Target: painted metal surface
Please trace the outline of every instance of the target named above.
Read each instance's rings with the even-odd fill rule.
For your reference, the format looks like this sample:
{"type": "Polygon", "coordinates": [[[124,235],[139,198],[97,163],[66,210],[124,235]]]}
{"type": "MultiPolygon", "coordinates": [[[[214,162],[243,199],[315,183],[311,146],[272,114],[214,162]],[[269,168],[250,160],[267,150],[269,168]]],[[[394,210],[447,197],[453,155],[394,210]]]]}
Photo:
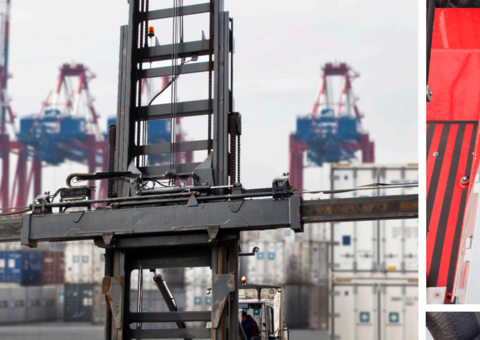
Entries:
{"type": "Polygon", "coordinates": [[[461,239],[464,216],[468,193],[468,183],[472,166],[473,154],[478,123],[474,122],[428,122],[427,127],[427,252],[427,287],[447,287],[446,301],[452,301],[452,297],[456,266],[461,239]],[[462,178],[468,179],[465,184],[462,178]]]}
{"type": "Polygon", "coordinates": [[[91,322],[92,314],[92,284],[65,284],[64,303],[64,321],[73,322],[91,322]]]}
{"type": "MultiPolygon", "coordinates": [[[[404,220],[360,221],[333,223],[330,230],[333,244],[330,260],[332,270],[336,277],[349,276],[354,273],[360,277],[401,277],[406,274],[416,278],[418,267],[418,220],[414,219],[404,220]]],[[[394,184],[418,182],[418,164],[385,165],[379,164],[363,164],[357,165],[339,164],[331,166],[331,189],[336,190],[348,189],[374,183],[381,183],[394,184]]],[[[402,188],[396,189],[361,191],[350,193],[333,194],[334,198],[359,197],[371,197],[379,195],[390,195],[411,194],[416,192],[417,188],[402,188]]]]}
{"type": "Polygon", "coordinates": [[[38,322],[43,320],[44,316],[43,317],[44,309],[43,311],[42,291],[42,287],[26,287],[27,295],[27,317],[26,322],[38,322]]]}
{"type": "Polygon", "coordinates": [[[381,340],[379,339],[400,340],[416,339],[418,332],[418,286],[404,283],[381,282],[377,280],[377,284],[351,283],[333,284],[331,294],[331,326],[330,331],[331,339],[349,340],[364,339],[381,340]]]}
{"type": "Polygon", "coordinates": [[[475,272],[471,270],[472,253],[479,248],[474,246],[477,220],[478,198],[475,192],[475,184],[479,159],[478,154],[479,147],[477,135],[479,115],[478,111],[479,99],[477,94],[480,89],[477,80],[478,66],[480,62],[480,39],[477,30],[480,18],[480,9],[437,9],[435,14],[429,84],[433,92],[432,102],[427,104],[427,222],[428,229],[427,240],[427,287],[446,287],[445,302],[466,303],[470,297],[475,302],[475,284],[468,284],[470,279],[476,281],[475,272]]]}
{"type": "Polygon", "coordinates": [[[42,284],[52,284],[63,283],[64,281],[65,263],[64,252],[55,251],[57,252],[43,252],[43,277],[42,284]]]}
{"type": "Polygon", "coordinates": [[[480,90],[480,85],[477,80],[478,66],[480,62],[480,39],[477,28],[480,23],[480,9],[437,9],[435,15],[429,81],[429,86],[433,93],[432,100],[427,106],[427,121],[464,121],[469,120],[478,121],[479,117],[478,108],[480,101],[478,94],[480,90]]]}

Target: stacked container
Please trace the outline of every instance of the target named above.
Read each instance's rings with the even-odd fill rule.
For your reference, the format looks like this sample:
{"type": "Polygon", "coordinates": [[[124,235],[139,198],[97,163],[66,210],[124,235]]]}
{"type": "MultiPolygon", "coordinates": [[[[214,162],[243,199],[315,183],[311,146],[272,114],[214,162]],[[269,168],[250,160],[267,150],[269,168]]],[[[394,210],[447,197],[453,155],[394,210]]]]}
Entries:
{"type": "MultiPolygon", "coordinates": [[[[184,268],[185,278],[184,282],[185,300],[185,311],[206,311],[211,306],[212,300],[212,295],[211,291],[212,285],[212,270],[208,267],[197,267],[193,268],[184,268]]],[[[197,322],[192,324],[194,327],[205,327],[205,322],[197,322]]]]}
{"type": "MultiPolygon", "coordinates": [[[[333,245],[330,258],[331,277],[330,312],[330,330],[331,338],[350,339],[411,339],[417,337],[418,275],[418,220],[414,219],[394,220],[336,223],[330,223],[332,241],[333,245]]],[[[375,183],[397,184],[418,182],[418,168],[417,164],[405,165],[387,165],[365,164],[352,166],[344,164],[332,166],[331,173],[332,190],[349,189],[375,183]]],[[[335,198],[413,194],[418,192],[418,188],[402,188],[398,189],[382,189],[360,191],[331,195],[335,198]]]]}
{"type": "Polygon", "coordinates": [[[63,316],[65,321],[86,321],[96,323],[102,323],[104,318],[99,311],[104,310],[104,298],[101,294],[101,283],[104,276],[104,266],[105,264],[104,249],[96,247],[92,241],[82,241],[68,242],[65,247],[65,267],[64,276],[65,282],[64,303],[64,314],[63,316]]]}
{"type": "MultiPolygon", "coordinates": [[[[282,285],[285,293],[285,321],[290,328],[305,327],[318,330],[330,330],[332,338],[349,339],[407,339],[416,337],[416,309],[417,302],[416,287],[418,275],[418,221],[414,219],[399,220],[305,224],[303,233],[294,233],[288,229],[242,232],[242,252],[250,252],[255,245],[261,249],[255,256],[241,257],[240,274],[247,276],[247,283],[282,285]],[[367,324],[377,327],[376,333],[362,332],[368,328],[367,324]],[[402,332],[394,332],[395,327],[401,327],[402,332]],[[373,315],[380,305],[381,312],[373,315]],[[369,321],[364,324],[362,320],[367,316],[369,321]],[[375,293],[365,295],[367,290],[375,293]]],[[[371,164],[357,165],[342,164],[331,166],[331,190],[351,189],[364,185],[379,183],[397,184],[418,182],[418,168],[416,164],[387,166],[371,164]]],[[[385,195],[414,194],[418,192],[416,188],[366,190],[332,195],[332,198],[340,198],[385,195]]]]}

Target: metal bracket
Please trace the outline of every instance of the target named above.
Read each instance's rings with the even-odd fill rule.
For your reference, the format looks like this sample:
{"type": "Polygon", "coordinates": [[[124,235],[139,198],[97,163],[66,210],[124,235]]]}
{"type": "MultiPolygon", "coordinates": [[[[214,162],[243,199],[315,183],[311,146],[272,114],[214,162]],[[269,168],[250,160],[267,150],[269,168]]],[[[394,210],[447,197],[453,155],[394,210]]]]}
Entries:
{"type": "Polygon", "coordinates": [[[444,304],[445,300],[446,291],[446,287],[428,287],[426,293],[427,297],[426,295],[427,304],[444,304]]]}
{"type": "Polygon", "coordinates": [[[106,246],[111,246],[113,245],[112,242],[114,234],[113,232],[104,232],[102,236],[104,242],[106,246]]]}
{"type": "Polygon", "coordinates": [[[209,236],[210,237],[209,242],[217,242],[217,240],[216,238],[218,233],[220,229],[220,226],[208,226],[207,229],[209,236]]]}
{"type": "Polygon", "coordinates": [[[218,327],[228,294],[235,291],[235,274],[213,274],[213,285],[212,289],[213,293],[212,310],[212,328],[218,328],[218,327]]]}
{"type": "Polygon", "coordinates": [[[119,277],[104,277],[102,281],[102,294],[107,298],[108,304],[114,320],[115,324],[115,328],[120,329],[122,325],[122,312],[123,308],[122,303],[123,277],[119,277]]]}
{"type": "Polygon", "coordinates": [[[187,206],[190,207],[194,207],[198,206],[198,202],[194,195],[191,195],[188,201],[187,206]]]}

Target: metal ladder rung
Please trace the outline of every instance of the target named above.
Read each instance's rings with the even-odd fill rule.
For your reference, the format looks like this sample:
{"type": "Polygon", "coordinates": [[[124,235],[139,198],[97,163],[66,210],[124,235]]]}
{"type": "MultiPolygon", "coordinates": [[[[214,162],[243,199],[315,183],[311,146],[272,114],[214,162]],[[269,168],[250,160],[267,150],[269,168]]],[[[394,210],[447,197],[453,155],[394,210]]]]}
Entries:
{"type": "Polygon", "coordinates": [[[187,328],[185,329],[153,329],[137,330],[132,329],[130,333],[133,339],[191,339],[211,339],[211,328],[197,329],[187,328]]]}
{"type": "MultiPolygon", "coordinates": [[[[210,12],[210,3],[205,3],[201,4],[198,4],[187,6],[177,8],[177,16],[181,16],[197,14],[206,13],[210,12]]],[[[173,8],[168,9],[156,10],[144,13],[140,13],[140,21],[145,20],[150,20],[163,19],[173,17],[173,8]]]]}
{"type": "MultiPolygon", "coordinates": [[[[197,63],[181,65],[177,66],[177,74],[188,74],[209,71],[211,63],[209,62],[200,62],[202,63],[197,63]]],[[[140,78],[149,78],[169,76],[173,75],[173,69],[171,65],[166,67],[162,67],[142,70],[138,73],[140,78]]]]}
{"type": "MultiPolygon", "coordinates": [[[[180,102],[175,105],[176,117],[180,118],[184,117],[205,115],[209,113],[209,99],[203,100],[184,102],[180,102]]],[[[171,119],[171,110],[172,106],[169,102],[168,104],[162,104],[146,106],[142,106],[137,108],[137,114],[140,120],[171,119]]]]}
{"type": "Polygon", "coordinates": [[[129,321],[132,323],[135,322],[140,322],[144,323],[151,322],[182,322],[205,321],[211,321],[211,311],[183,312],[171,311],[173,312],[152,312],[134,313],[130,313],[129,321]]]}
{"type": "Polygon", "coordinates": [[[178,58],[196,56],[202,56],[210,54],[209,45],[209,40],[202,40],[196,41],[182,43],[151,47],[144,48],[140,48],[142,62],[151,62],[172,59],[173,47],[175,45],[177,45],[177,49],[176,51],[178,58]]]}
{"type": "MultiPolygon", "coordinates": [[[[135,147],[135,155],[142,155],[163,154],[170,153],[170,143],[164,143],[160,144],[154,144],[138,146],[135,147]]],[[[175,147],[175,152],[195,151],[204,150],[208,150],[208,140],[202,140],[198,141],[192,141],[180,142],[174,143],[175,147]]]]}
{"type": "MultiPolygon", "coordinates": [[[[160,178],[165,177],[166,172],[170,170],[170,165],[161,165],[159,166],[154,166],[140,167],[139,170],[145,175],[151,177],[160,178]]],[[[201,164],[200,162],[196,163],[184,163],[175,165],[176,173],[178,175],[183,175],[181,174],[190,175],[195,168],[201,164]]]]}

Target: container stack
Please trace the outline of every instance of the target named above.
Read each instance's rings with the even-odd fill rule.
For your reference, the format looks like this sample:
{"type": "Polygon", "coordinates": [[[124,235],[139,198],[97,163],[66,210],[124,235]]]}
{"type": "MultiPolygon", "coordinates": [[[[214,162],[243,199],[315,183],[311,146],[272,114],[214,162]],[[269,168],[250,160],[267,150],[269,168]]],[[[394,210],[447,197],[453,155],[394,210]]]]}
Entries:
{"type": "Polygon", "coordinates": [[[25,247],[21,247],[19,243],[6,243],[0,245],[0,307],[0,324],[24,323],[29,322],[52,321],[57,320],[57,286],[63,286],[64,259],[63,252],[63,245],[58,243],[45,243],[39,244],[38,248],[33,249],[25,247]]]}
{"type": "Polygon", "coordinates": [[[255,246],[260,249],[254,256],[241,257],[241,275],[247,276],[247,283],[254,284],[260,284],[279,285],[283,287],[285,303],[285,319],[289,328],[308,328],[326,330],[328,322],[328,266],[328,243],[324,236],[323,230],[317,231],[311,226],[307,226],[304,234],[295,234],[289,229],[285,229],[256,232],[242,232],[242,252],[250,252],[255,246]],[[318,296],[318,300],[314,304],[311,299],[311,295],[318,296]],[[301,235],[301,239],[297,239],[297,235],[301,235]]]}
{"type": "MultiPolygon", "coordinates": [[[[286,322],[290,328],[308,328],[316,330],[330,330],[331,337],[344,339],[371,338],[414,338],[417,333],[417,324],[418,238],[418,220],[413,219],[380,221],[305,224],[304,233],[294,233],[288,229],[281,230],[242,232],[242,252],[250,252],[255,245],[261,249],[255,256],[241,257],[241,275],[246,275],[248,283],[280,285],[284,287],[286,322]]],[[[385,165],[365,164],[361,165],[340,164],[331,166],[331,190],[350,189],[369,184],[378,183],[398,184],[418,182],[418,168],[417,164],[405,165],[385,165]]],[[[332,195],[333,198],[386,195],[413,194],[417,192],[416,188],[359,191],[332,195]]]]}
{"type": "MultiPolygon", "coordinates": [[[[418,219],[398,220],[372,221],[330,224],[332,241],[333,245],[330,258],[330,330],[331,338],[350,339],[405,339],[416,338],[418,331],[417,319],[418,291],[418,219]]],[[[332,190],[353,188],[374,183],[400,184],[418,182],[418,168],[417,164],[405,165],[389,165],[365,164],[353,166],[346,164],[332,166],[331,173],[332,190]]],[[[334,198],[412,194],[418,193],[417,188],[357,191],[352,193],[334,194],[334,198]]]]}
{"type": "Polygon", "coordinates": [[[101,283],[104,276],[104,249],[96,247],[92,241],[83,241],[67,242],[65,246],[65,267],[64,276],[65,280],[64,295],[64,313],[63,317],[65,321],[70,321],[103,323],[105,311],[105,300],[101,293],[101,283]]]}

